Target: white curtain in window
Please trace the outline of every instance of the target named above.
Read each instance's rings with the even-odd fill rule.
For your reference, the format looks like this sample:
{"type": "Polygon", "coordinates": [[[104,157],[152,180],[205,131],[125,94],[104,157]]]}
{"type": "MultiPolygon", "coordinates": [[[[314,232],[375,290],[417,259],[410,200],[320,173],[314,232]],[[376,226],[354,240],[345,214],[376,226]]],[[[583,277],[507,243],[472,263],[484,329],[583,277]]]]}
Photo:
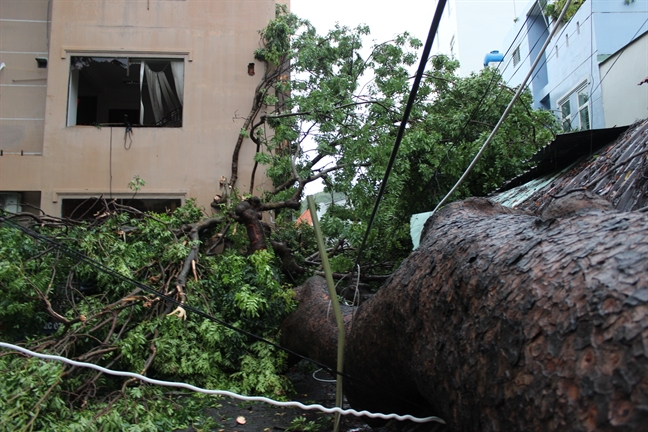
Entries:
{"type": "Polygon", "coordinates": [[[143,83],[144,79],[145,61],[142,60],[140,64],[140,119],[139,124],[144,124],[144,106],[142,97],[143,83]]]}
{"type": "Polygon", "coordinates": [[[184,61],[171,61],[171,67],[175,86],[180,105],[183,106],[184,82],[184,61]]]}
{"type": "Polygon", "coordinates": [[[75,126],[77,123],[78,94],[79,76],[79,69],[72,69],[70,72],[69,86],[68,93],[68,111],[67,126],[75,126]]]}
{"type": "Polygon", "coordinates": [[[154,116],[156,123],[162,118],[164,113],[163,108],[162,96],[157,74],[151,70],[147,63],[144,67],[147,83],[148,88],[154,116]]]}
{"type": "Polygon", "coordinates": [[[155,121],[156,122],[160,121],[165,116],[165,103],[169,112],[180,107],[180,103],[169,83],[164,71],[156,72],[151,69],[148,64],[145,64],[144,68],[155,121]]]}

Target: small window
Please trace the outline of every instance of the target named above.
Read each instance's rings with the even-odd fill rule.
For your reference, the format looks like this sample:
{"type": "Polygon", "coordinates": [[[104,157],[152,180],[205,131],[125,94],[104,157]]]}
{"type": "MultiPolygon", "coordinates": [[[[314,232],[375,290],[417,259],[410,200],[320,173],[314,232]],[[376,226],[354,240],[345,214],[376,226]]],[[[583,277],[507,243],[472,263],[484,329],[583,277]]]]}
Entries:
{"type": "Polygon", "coordinates": [[[567,34],[565,34],[565,44],[567,48],[569,45],[569,35],[567,34]]]}
{"type": "Polygon", "coordinates": [[[570,100],[568,99],[560,105],[561,119],[562,127],[563,131],[568,132],[572,130],[571,119],[571,107],[570,100]]]}
{"type": "Polygon", "coordinates": [[[583,81],[576,89],[561,99],[558,103],[562,127],[565,132],[576,130],[587,130],[591,128],[590,107],[588,87],[587,81],[583,81]]]}
{"type": "Polygon", "coordinates": [[[576,31],[579,36],[580,34],[580,22],[577,21],[576,26],[576,31]]]}
{"type": "Polygon", "coordinates": [[[587,86],[578,91],[578,99],[579,113],[580,129],[583,130],[590,129],[591,127],[590,123],[589,104],[589,95],[587,91],[587,86]]]}
{"type": "Polygon", "coordinates": [[[455,43],[455,36],[453,35],[450,42],[450,53],[451,57],[454,57],[455,53],[454,51],[455,43]]]}
{"type": "Polygon", "coordinates": [[[180,59],[95,57],[71,57],[71,63],[68,104],[68,126],[83,125],[126,125],[168,127],[182,127],[183,90],[184,86],[184,61],[180,59]]]}
{"type": "Polygon", "coordinates": [[[559,48],[557,43],[555,46],[556,59],[557,58],[559,57],[559,48]]]}
{"type": "Polygon", "coordinates": [[[518,65],[520,63],[521,59],[520,50],[520,46],[519,46],[515,48],[515,49],[512,56],[513,61],[513,65],[514,67],[518,65]]]}

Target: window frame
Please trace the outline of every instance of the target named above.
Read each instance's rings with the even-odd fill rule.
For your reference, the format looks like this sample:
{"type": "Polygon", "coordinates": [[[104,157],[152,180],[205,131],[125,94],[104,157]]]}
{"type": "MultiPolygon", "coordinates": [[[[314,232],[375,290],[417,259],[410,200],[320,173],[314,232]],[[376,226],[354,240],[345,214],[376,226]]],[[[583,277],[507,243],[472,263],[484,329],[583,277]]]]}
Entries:
{"type": "Polygon", "coordinates": [[[514,50],[512,54],[512,57],[513,67],[515,67],[521,62],[521,58],[520,45],[518,45],[514,50]]]}
{"type": "MultiPolygon", "coordinates": [[[[156,60],[174,62],[182,62],[183,66],[182,93],[181,97],[182,101],[179,115],[174,124],[157,124],[157,121],[152,124],[140,124],[141,118],[136,122],[112,124],[112,126],[137,127],[153,127],[157,128],[162,127],[183,127],[185,119],[182,115],[182,111],[184,111],[185,101],[188,66],[193,60],[193,52],[189,50],[168,51],[164,50],[109,50],[67,47],[63,47],[61,51],[61,59],[69,59],[68,64],[69,75],[68,82],[68,97],[66,109],[66,127],[85,126],[83,125],[77,125],[76,116],[78,114],[72,104],[77,103],[78,97],[78,76],[71,71],[72,61],[72,57],[120,58],[126,58],[132,60],[133,62],[143,60],[155,61],[156,60]]],[[[103,122],[97,122],[95,125],[99,126],[107,124],[103,122]]],[[[141,83],[142,79],[138,77],[134,77],[141,83]]],[[[142,99],[141,94],[144,90],[140,90],[140,100],[142,99]]]]}
{"type": "Polygon", "coordinates": [[[591,119],[591,98],[588,90],[590,83],[586,78],[566,93],[566,95],[559,99],[557,105],[557,110],[560,114],[560,119],[563,131],[567,132],[579,130],[588,130],[592,128],[591,119]],[[581,95],[585,95],[585,100],[581,100],[581,95]],[[567,107],[568,112],[565,111],[565,107],[567,107]],[[586,121],[587,124],[582,124],[586,121]]]}

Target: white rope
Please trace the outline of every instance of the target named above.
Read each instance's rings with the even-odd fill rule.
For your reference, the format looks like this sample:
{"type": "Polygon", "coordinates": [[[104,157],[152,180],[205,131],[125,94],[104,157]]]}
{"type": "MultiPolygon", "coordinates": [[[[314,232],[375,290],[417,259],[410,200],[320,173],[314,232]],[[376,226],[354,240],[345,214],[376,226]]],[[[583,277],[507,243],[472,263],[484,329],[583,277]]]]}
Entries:
{"type": "Polygon", "coordinates": [[[203,389],[186,383],[165,381],[153,379],[136,373],[120,371],[114,371],[94,364],[75,361],[64,357],[33,352],[25,348],[14,345],[8,343],[0,342],[0,347],[10,349],[21,352],[28,355],[42,359],[60,361],[74,366],[91,368],[110,375],[129,377],[138,379],[151,384],[172,387],[179,387],[206,394],[226,396],[245,401],[256,402],[262,402],[281,407],[296,407],[305,410],[318,410],[328,414],[337,413],[344,415],[353,415],[359,417],[363,416],[388,420],[393,419],[400,421],[410,421],[418,423],[435,422],[445,424],[445,421],[440,418],[435,416],[420,418],[414,417],[410,415],[406,415],[371,413],[367,411],[358,411],[351,409],[342,409],[338,407],[328,408],[318,404],[306,405],[296,401],[286,402],[276,401],[265,397],[255,396],[244,396],[229,391],[221,390],[213,390],[203,389]]]}
{"type": "Polygon", "coordinates": [[[317,377],[316,374],[324,369],[320,368],[313,372],[312,376],[314,380],[325,383],[335,383],[338,381],[334,379],[322,379],[317,377]]]}

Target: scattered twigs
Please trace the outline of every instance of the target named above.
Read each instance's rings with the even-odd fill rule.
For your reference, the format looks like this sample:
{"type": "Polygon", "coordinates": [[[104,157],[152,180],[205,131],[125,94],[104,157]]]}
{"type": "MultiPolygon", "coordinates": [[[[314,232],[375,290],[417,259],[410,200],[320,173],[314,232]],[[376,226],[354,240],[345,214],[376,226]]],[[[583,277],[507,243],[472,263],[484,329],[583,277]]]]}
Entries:
{"type": "Polygon", "coordinates": [[[39,298],[45,305],[48,313],[55,319],[60,322],[66,324],[64,325],[68,325],[72,322],[67,319],[58,313],[53,310],[51,303],[45,294],[43,294],[35,285],[33,287],[37,294],[39,298]]]}
{"type": "Polygon", "coordinates": [[[109,347],[101,349],[92,350],[80,356],[76,357],[77,362],[78,361],[86,361],[94,357],[101,357],[105,354],[116,351],[120,348],[114,346],[110,347],[109,347]]]}
{"type": "Polygon", "coordinates": [[[181,271],[177,277],[176,283],[181,286],[185,286],[187,281],[189,270],[193,270],[194,277],[197,282],[198,278],[195,265],[199,258],[200,232],[213,228],[219,225],[223,222],[223,218],[219,217],[213,217],[194,224],[184,225],[180,230],[188,235],[192,244],[190,251],[184,263],[181,271]]]}

